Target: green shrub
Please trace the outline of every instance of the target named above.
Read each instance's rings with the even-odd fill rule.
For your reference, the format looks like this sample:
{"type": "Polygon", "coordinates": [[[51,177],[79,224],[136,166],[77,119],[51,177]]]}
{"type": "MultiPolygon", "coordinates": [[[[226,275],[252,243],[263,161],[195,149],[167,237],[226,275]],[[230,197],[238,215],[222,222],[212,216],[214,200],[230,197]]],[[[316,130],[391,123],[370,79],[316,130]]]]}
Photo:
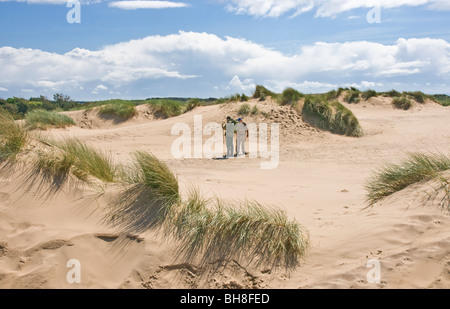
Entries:
{"type": "Polygon", "coordinates": [[[436,94],[438,95],[434,95],[430,97],[438,103],[444,106],[450,106],[450,96],[443,94],[436,94]]]}
{"type": "Polygon", "coordinates": [[[395,107],[401,109],[406,110],[410,109],[413,105],[413,103],[407,97],[403,96],[399,97],[395,97],[393,100],[393,103],[395,107]]]}
{"type": "Polygon", "coordinates": [[[123,102],[123,103],[108,104],[100,107],[99,112],[102,115],[106,115],[117,116],[124,119],[129,119],[133,117],[137,114],[137,111],[135,105],[128,103],[123,102]]]}
{"type": "Polygon", "coordinates": [[[429,180],[438,177],[439,173],[450,169],[450,157],[440,154],[434,154],[428,155],[417,153],[413,153],[405,160],[399,164],[390,164],[380,169],[370,178],[365,187],[368,192],[367,195],[367,200],[370,205],[372,205],[382,199],[415,183],[429,180]]]}
{"type": "Polygon", "coordinates": [[[296,90],[292,88],[288,88],[284,90],[281,96],[281,104],[284,105],[288,105],[293,106],[297,104],[300,99],[304,97],[304,95],[296,90]]]}
{"type": "Polygon", "coordinates": [[[53,127],[56,128],[65,128],[69,126],[76,125],[73,119],[66,115],[57,113],[52,111],[39,110],[35,110],[26,114],[25,121],[26,119],[26,124],[29,129],[45,129],[53,127]]]}

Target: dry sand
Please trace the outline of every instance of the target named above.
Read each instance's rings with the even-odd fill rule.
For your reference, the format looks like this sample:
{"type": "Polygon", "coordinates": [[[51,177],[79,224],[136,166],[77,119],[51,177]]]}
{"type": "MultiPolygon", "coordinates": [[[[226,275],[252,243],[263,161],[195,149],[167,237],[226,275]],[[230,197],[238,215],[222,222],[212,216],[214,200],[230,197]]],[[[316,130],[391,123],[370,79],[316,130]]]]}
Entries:
{"type": "Polygon", "coordinates": [[[199,267],[196,262],[177,259],[176,244],[160,238],[151,230],[134,235],[104,224],[105,208],[119,188],[110,187],[102,197],[91,189],[81,187],[65,188],[53,194],[24,185],[24,172],[17,167],[15,171],[3,172],[0,177],[0,288],[337,288],[450,288],[450,216],[439,208],[436,201],[424,201],[425,192],[433,189],[433,183],[417,184],[393,195],[371,208],[366,209],[364,184],[373,170],[387,163],[400,162],[410,152],[448,152],[450,148],[450,109],[430,102],[415,107],[408,111],[393,109],[388,98],[372,98],[367,102],[347,106],[356,114],[365,132],[362,138],[339,136],[317,130],[304,123],[299,115],[288,107],[278,107],[272,102],[249,102],[270,114],[270,120],[262,116],[250,117],[247,122],[281,122],[280,166],[273,170],[261,170],[260,159],[235,159],[227,160],[191,159],[175,160],[171,154],[171,146],[176,137],[170,135],[173,125],[182,121],[193,127],[194,115],[203,115],[203,125],[212,122],[222,122],[227,115],[235,116],[240,104],[202,107],[176,118],[162,120],[154,119],[142,106],[138,117],[121,124],[114,119],[99,119],[95,111],[71,113],[78,125],[65,130],[51,130],[47,134],[52,137],[75,137],[109,151],[118,162],[129,162],[131,151],[142,150],[151,152],[167,163],[179,177],[184,191],[192,182],[209,196],[217,196],[227,199],[255,199],[263,204],[280,207],[310,231],[311,245],[299,267],[293,270],[257,268],[247,261],[217,261],[208,267],[199,267]],[[69,284],[65,278],[69,268],[65,265],[71,258],[81,261],[81,284],[69,284]],[[368,262],[375,258],[381,262],[381,280],[380,284],[367,282],[368,262]]]}

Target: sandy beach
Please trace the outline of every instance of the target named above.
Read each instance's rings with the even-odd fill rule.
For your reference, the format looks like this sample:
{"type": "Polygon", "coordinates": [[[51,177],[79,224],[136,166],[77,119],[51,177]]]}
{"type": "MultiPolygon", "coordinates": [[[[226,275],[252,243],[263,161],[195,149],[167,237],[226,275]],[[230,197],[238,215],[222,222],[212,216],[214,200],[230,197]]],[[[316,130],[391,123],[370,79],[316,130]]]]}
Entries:
{"type": "Polygon", "coordinates": [[[447,154],[450,147],[450,109],[430,101],[416,105],[408,111],[393,108],[390,98],[378,97],[356,104],[342,103],[358,117],[365,136],[357,138],[338,135],[316,129],[304,122],[299,114],[288,106],[280,106],[270,99],[264,102],[252,99],[249,103],[268,113],[268,118],[259,115],[246,117],[247,123],[280,123],[280,158],[277,168],[268,170],[261,169],[262,158],[232,158],[227,160],[197,159],[174,159],[170,148],[177,137],[170,133],[175,124],[185,123],[194,128],[194,116],[202,115],[203,126],[211,122],[223,123],[228,115],[235,117],[242,102],[200,107],[180,116],[163,120],[153,117],[147,106],[138,106],[138,115],[124,123],[99,117],[94,111],[67,112],[77,124],[67,129],[52,129],[36,133],[55,139],[73,137],[110,153],[115,162],[128,164],[135,149],[150,152],[167,164],[178,177],[182,194],[193,185],[209,197],[219,197],[227,201],[253,199],[265,205],[281,208],[307,230],[310,238],[310,246],[297,267],[292,269],[259,267],[251,261],[238,259],[213,261],[207,265],[180,257],[176,241],[165,238],[150,228],[131,231],[110,224],[105,220],[112,200],[116,199],[121,185],[108,185],[100,192],[81,184],[74,183],[52,190],[43,182],[27,179],[27,164],[18,164],[11,168],[3,166],[0,175],[0,288],[182,288],[255,288],[259,289],[336,288],[450,288],[450,216],[439,204],[437,199],[427,200],[427,193],[433,190],[433,181],[415,184],[382,200],[371,207],[367,207],[365,184],[374,171],[386,164],[399,162],[412,152],[447,154]],[[68,260],[77,259],[81,266],[81,283],[73,284],[67,282],[68,260]],[[380,261],[382,281],[372,284],[367,278],[372,260],[380,261]]]}

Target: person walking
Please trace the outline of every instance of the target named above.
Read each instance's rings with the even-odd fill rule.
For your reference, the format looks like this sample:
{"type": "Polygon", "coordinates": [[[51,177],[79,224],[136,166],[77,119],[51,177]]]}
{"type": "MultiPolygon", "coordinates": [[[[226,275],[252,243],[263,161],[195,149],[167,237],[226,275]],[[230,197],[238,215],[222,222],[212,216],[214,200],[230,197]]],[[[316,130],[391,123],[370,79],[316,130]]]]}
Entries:
{"type": "Polygon", "coordinates": [[[245,148],[246,140],[249,136],[248,126],[244,123],[242,118],[238,118],[238,124],[236,125],[237,139],[237,156],[244,155],[245,157],[246,153],[245,148]]]}
{"type": "Polygon", "coordinates": [[[226,145],[227,151],[226,158],[230,158],[234,157],[234,143],[235,127],[237,123],[237,122],[230,117],[228,115],[227,120],[227,121],[223,128],[225,131],[226,141],[226,145]]]}

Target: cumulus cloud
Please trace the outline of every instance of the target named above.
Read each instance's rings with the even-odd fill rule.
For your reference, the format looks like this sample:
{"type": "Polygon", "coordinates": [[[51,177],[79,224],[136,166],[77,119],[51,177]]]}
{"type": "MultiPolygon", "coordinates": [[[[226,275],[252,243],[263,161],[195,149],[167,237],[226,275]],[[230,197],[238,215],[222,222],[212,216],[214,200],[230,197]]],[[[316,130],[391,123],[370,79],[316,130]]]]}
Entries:
{"type": "Polygon", "coordinates": [[[450,83],[450,43],[444,40],[427,38],[415,39],[399,39],[395,44],[389,45],[365,41],[337,43],[320,42],[304,46],[295,54],[286,54],[241,38],[219,37],[213,34],[192,32],[181,32],[164,36],[158,35],[107,46],[99,50],[76,49],[64,54],[46,52],[42,50],[6,47],[0,47],[1,86],[12,91],[23,89],[36,89],[37,94],[53,91],[67,92],[72,95],[81,92],[81,88],[94,90],[99,94],[105,94],[107,90],[140,95],[160,89],[163,95],[190,95],[186,90],[209,95],[215,85],[227,85],[221,89],[246,92],[251,91],[255,84],[266,83],[279,92],[286,87],[292,87],[305,92],[317,92],[345,84],[360,84],[368,80],[376,86],[399,82],[445,84],[450,83]]]}
{"type": "Polygon", "coordinates": [[[242,82],[239,77],[240,76],[235,75],[229,83],[229,87],[225,88],[228,89],[236,91],[243,91],[245,92],[252,91],[255,89],[256,85],[254,84],[253,79],[246,79],[242,82]]]}
{"type": "Polygon", "coordinates": [[[450,10],[450,5],[448,0],[369,0],[365,1],[355,0],[330,0],[326,1],[322,0],[226,0],[226,9],[237,14],[245,14],[260,17],[277,17],[289,13],[292,17],[308,11],[315,10],[315,15],[321,17],[333,17],[344,12],[359,8],[371,8],[375,7],[388,8],[394,8],[404,6],[414,6],[427,5],[428,8],[439,10],[450,10]]]}
{"type": "Polygon", "coordinates": [[[185,3],[178,2],[164,1],[160,1],[140,0],[136,1],[130,0],[132,1],[115,1],[108,4],[109,7],[112,7],[126,10],[147,9],[156,9],[177,8],[188,7],[189,5],[185,3]]]}

